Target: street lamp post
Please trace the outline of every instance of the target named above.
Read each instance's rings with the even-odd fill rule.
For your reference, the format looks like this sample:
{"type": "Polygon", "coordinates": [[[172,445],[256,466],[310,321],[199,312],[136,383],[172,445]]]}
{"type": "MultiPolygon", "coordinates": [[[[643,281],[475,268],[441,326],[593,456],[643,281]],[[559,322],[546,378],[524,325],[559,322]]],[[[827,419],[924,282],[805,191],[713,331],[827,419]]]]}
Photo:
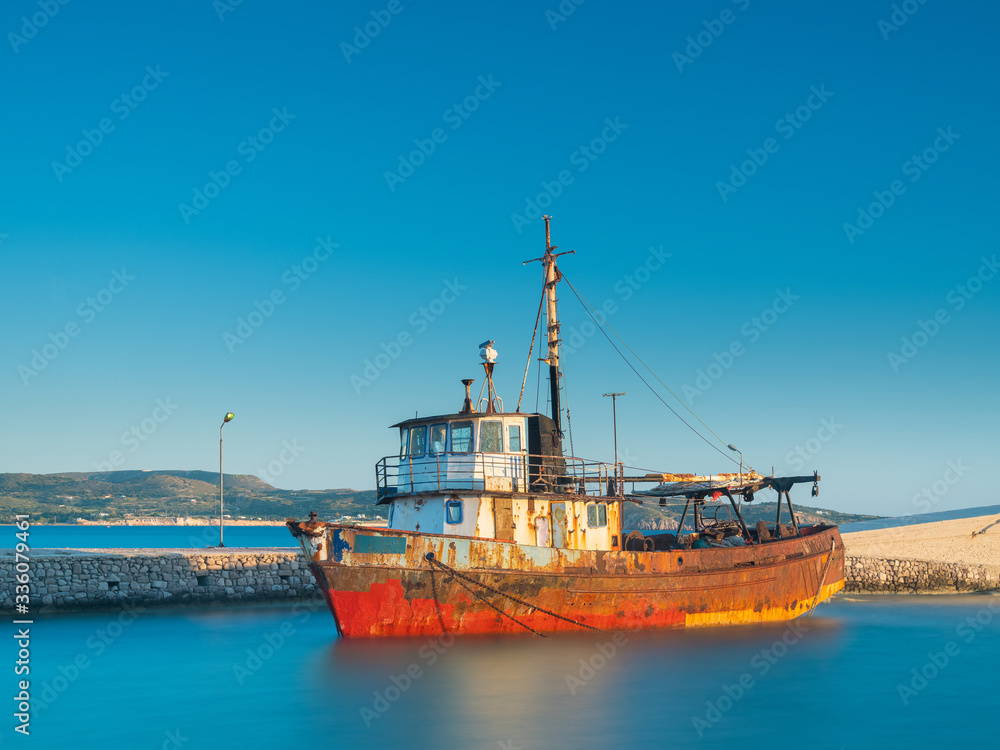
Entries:
{"type": "Polygon", "coordinates": [[[738,453],[740,457],[740,483],[742,484],[743,463],[743,459],[742,452],[737,449],[734,445],[730,444],[727,447],[732,451],[738,453]]]}
{"type": "Polygon", "coordinates": [[[220,428],[220,478],[219,482],[220,498],[220,541],[217,547],[224,547],[223,538],[224,519],[223,516],[224,509],[223,490],[223,441],[222,428],[230,421],[234,418],[234,413],[227,412],[220,428]]]}
{"type": "Polygon", "coordinates": [[[616,401],[617,397],[625,395],[625,392],[617,392],[613,393],[604,393],[602,397],[611,397],[613,404],[613,422],[614,444],[614,461],[616,476],[618,471],[617,441],[616,412],[616,401]]]}

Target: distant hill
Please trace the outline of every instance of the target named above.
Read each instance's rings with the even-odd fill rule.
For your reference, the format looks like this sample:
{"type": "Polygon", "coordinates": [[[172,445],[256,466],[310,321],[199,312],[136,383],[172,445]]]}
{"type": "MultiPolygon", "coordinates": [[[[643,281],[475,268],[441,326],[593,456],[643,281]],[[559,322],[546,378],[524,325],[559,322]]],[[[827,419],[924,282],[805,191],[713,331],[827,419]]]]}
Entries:
{"type": "MultiPolygon", "coordinates": [[[[10,522],[16,513],[29,513],[35,522],[68,522],[80,517],[118,519],[128,516],[212,517],[218,514],[218,472],[157,470],[151,471],[72,472],[42,475],[17,473],[0,474],[0,522],[10,522]]],[[[375,501],[375,492],[340,489],[316,491],[279,490],[255,476],[226,474],[223,479],[226,513],[232,517],[304,517],[314,510],[324,519],[370,512],[375,501]]]]}
{"type": "MultiPolygon", "coordinates": [[[[136,483],[140,486],[152,480],[164,479],[164,486],[169,486],[171,479],[209,484],[218,488],[219,473],[195,470],[187,471],[152,470],[132,470],[130,471],[93,472],[73,472],[44,475],[50,477],[63,477],[77,481],[84,480],[119,485],[136,483]]],[[[253,475],[243,475],[223,474],[225,489],[233,487],[256,491],[278,491],[274,487],[253,475]]]]}
{"type": "MultiPolygon", "coordinates": [[[[91,519],[119,519],[129,516],[215,517],[218,513],[218,474],[213,472],[156,470],[152,471],[71,472],[52,474],[0,474],[0,523],[11,523],[15,514],[28,513],[35,522],[71,522],[80,517],[91,519]]],[[[225,512],[232,517],[283,519],[287,517],[305,518],[311,511],[316,511],[322,520],[375,511],[375,492],[371,490],[338,489],[293,491],[276,488],[255,476],[226,474],[224,478],[225,512]]],[[[628,529],[674,529],[680,516],[680,509],[660,509],[654,498],[641,505],[626,503],[624,525],[628,529]]],[[[849,514],[804,506],[795,506],[801,523],[831,522],[840,523],[876,519],[880,517],[849,514]]],[[[776,508],[775,502],[757,502],[742,505],[745,519],[750,527],[761,518],[773,524],[776,508]]],[[[711,515],[718,506],[719,519],[726,518],[726,504],[714,503],[705,506],[711,515]]],[[[787,508],[782,515],[787,520],[787,508]]]]}
{"type": "MultiPolygon", "coordinates": [[[[676,528],[684,505],[666,509],[660,509],[655,498],[650,498],[642,505],[626,504],[623,527],[628,529],[651,530],[672,530],[676,528]]],[[[838,511],[797,505],[793,503],[799,524],[830,523],[845,523],[883,518],[881,516],[850,514],[838,511]]],[[[776,518],[777,502],[764,502],[756,501],[751,504],[743,503],[741,510],[744,520],[749,527],[753,527],[758,520],[764,520],[772,526],[776,518]]],[[[716,507],[718,520],[727,520],[729,516],[727,511],[731,511],[729,503],[707,503],[702,510],[711,518],[716,518],[716,507]]],[[[789,520],[787,506],[782,504],[782,519],[786,524],[789,520]]],[[[689,528],[690,514],[685,522],[685,528],[689,528]]]]}

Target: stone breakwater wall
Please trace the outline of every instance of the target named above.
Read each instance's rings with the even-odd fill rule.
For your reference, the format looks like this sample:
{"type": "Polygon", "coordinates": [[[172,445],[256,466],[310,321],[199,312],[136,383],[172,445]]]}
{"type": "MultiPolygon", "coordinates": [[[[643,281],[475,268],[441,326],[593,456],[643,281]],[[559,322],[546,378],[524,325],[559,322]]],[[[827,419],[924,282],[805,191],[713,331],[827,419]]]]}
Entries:
{"type": "Polygon", "coordinates": [[[871,557],[847,556],[845,562],[845,592],[862,593],[952,593],[992,590],[1000,588],[1000,566],[991,566],[871,557]]]}
{"type": "MultiPolygon", "coordinates": [[[[140,550],[107,552],[99,551],[33,551],[29,556],[30,613],[115,609],[130,606],[156,607],[216,603],[249,603],[314,598],[320,595],[315,581],[300,552],[293,550],[230,549],[217,551],[195,550],[158,551],[140,550]]],[[[0,554],[0,611],[14,610],[17,581],[13,554],[3,550],[0,554]]]]}

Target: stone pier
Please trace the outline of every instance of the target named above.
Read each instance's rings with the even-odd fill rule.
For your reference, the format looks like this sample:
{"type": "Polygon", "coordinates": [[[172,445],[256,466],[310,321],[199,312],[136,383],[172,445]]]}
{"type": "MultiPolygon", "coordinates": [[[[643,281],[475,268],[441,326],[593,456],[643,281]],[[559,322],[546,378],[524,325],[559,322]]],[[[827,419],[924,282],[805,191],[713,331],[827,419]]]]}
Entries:
{"type": "Polygon", "coordinates": [[[1000,588],[1000,565],[979,565],[848,555],[845,561],[845,592],[893,594],[904,593],[954,593],[992,590],[1000,588]]]}
{"type": "MultiPolygon", "coordinates": [[[[313,598],[320,595],[314,580],[299,551],[290,549],[228,548],[216,550],[34,550],[29,553],[28,571],[31,613],[64,612],[121,608],[126,604],[148,607],[214,603],[237,604],[313,598]]],[[[0,556],[0,611],[14,610],[18,571],[12,551],[1,551],[0,556]]]]}

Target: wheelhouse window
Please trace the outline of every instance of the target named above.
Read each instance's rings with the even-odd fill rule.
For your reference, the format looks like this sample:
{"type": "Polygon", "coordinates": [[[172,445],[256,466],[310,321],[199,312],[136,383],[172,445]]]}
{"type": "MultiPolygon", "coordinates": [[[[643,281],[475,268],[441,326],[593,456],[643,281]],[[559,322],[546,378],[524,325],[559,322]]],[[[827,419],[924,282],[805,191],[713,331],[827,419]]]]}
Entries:
{"type": "Polygon", "coordinates": [[[424,424],[423,426],[413,427],[410,430],[409,445],[409,456],[415,456],[424,455],[427,451],[426,438],[427,428],[424,424]]]}
{"type": "Polygon", "coordinates": [[[409,431],[405,428],[400,428],[400,457],[404,457],[407,455],[407,451],[409,431]]]}
{"type": "Polygon", "coordinates": [[[451,451],[457,453],[468,453],[473,451],[473,426],[471,421],[464,421],[462,422],[454,422],[451,426],[451,451]]]}
{"type": "Polygon", "coordinates": [[[509,451],[512,453],[520,452],[522,450],[521,443],[521,425],[509,425],[509,451]]]}
{"type": "Polygon", "coordinates": [[[604,502],[587,505],[587,513],[588,527],[592,528],[607,527],[607,506],[604,502]]]}
{"type": "Polygon", "coordinates": [[[461,501],[454,500],[446,502],[446,522],[451,525],[461,524],[463,519],[463,505],[461,501]]]}
{"type": "Polygon", "coordinates": [[[432,425],[430,429],[430,453],[445,453],[447,430],[447,424],[438,424],[432,425]]]}
{"type": "Polygon", "coordinates": [[[481,421],[480,451],[486,453],[504,453],[502,422],[498,421],[481,421]]]}

